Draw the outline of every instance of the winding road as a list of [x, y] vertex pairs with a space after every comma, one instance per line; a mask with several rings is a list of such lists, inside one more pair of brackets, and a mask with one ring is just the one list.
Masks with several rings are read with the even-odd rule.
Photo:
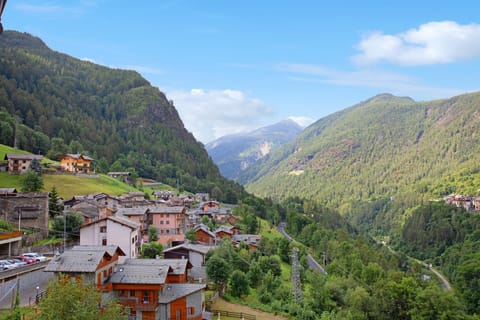
[[[325, 274], [327, 274], [327, 273], [323, 267], [310, 255], [312, 254], [308, 254], [307, 256], [307, 260], [308, 264], [311, 269], [317, 270]], [[287, 239], [291, 242], [296, 242], [295, 238], [294, 240], [290, 235], [288, 235], [284, 229], [286, 224], [285, 222], [281, 222], [278, 227], [278, 231]]]

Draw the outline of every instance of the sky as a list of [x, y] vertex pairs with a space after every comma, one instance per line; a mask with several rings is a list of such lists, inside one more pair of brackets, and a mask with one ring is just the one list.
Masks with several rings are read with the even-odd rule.
[[82, 59], [113, 68], [136, 70], [173, 101], [185, 126], [199, 141], [206, 143], [225, 135], [251, 130], [292, 117], [305, 125], [381, 93], [408, 96], [418, 101], [440, 99], [479, 90], [480, 76], [480, 2], [474, 0], [440, 1], [387, 1], [219, 0], [157, 0], [153, 1], [97, 0], [63, 0], [59, 1], [9, 0], [1, 19], [5, 29], [26, 32], [39, 37], [52, 49]]

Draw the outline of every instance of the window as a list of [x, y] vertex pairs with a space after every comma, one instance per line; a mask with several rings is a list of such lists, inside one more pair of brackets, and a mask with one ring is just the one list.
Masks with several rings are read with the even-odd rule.
[[194, 315], [195, 310], [194, 307], [188, 307], [187, 311], [188, 315]]
[[102, 245], [105, 246], [107, 245], [107, 239], [105, 238], [103, 239], [102, 240]]
[[176, 320], [181, 320], [181, 310], [177, 309], [176, 312]]
[[135, 238], [133, 236], [132, 238], [132, 244], [136, 243], [135, 242]]
[[163, 219], [162, 221], [161, 219], [160, 224], [163, 225], [164, 223]]
[[106, 233], [107, 229], [107, 227], [105, 226], [101, 226], [100, 229], [100, 233]]
[[130, 294], [129, 292], [130, 296], [131, 297], [135, 297], [136, 296], [135, 291], [136, 290], [130, 290]]
[[167, 219], [166, 224], [169, 224], [169, 220], [168, 221]]
[[143, 294], [142, 303], [148, 303], [150, 302], [149, 291], [143, 291]]

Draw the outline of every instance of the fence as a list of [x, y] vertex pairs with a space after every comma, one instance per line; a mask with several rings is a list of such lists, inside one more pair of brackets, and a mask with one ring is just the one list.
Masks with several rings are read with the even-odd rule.
[[256, 320], [256, 316], [254, 315], [244, 313], [240, 312], [235, 312], [220, 310], [211, 310], [212, 314], [213, 312], [214, 317], [220, 315], [220, 316], [224, 316], [241, 319], [248, 320]]

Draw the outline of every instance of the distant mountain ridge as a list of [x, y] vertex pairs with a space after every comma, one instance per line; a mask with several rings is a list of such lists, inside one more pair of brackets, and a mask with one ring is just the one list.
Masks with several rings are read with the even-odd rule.
[[417, 102], [407, 97], [398, 97], [388, 94], [378, 95], [358, 104], [323, 118], [311, 125], [294, 140], [271, 153], [249, 168], [242, 172], [238, 181], [246, 186], [247, 190], [261, 196], [266, 196], [281, 200], [290, 197], [301, 197], [339, 208], [344, 212], [350, 212], [356, 201], [372, 201], [379, 198], [396, 199], [416, 199], [412, 204], [417, 200], [437, 198], [452, 192], [467, 194], [476, 194], [480, 184], [480, 155], [478, 148], [480, 141], [480, 93], [476, 92], [442, 100]]
[[263, 127], [247, 133], [242, 133], [224, 136], [206, 144], [207, 151], [219, 168], [221, 173], [226, 177], [230, 179], [235, 179], [239, 177], [240, 172], [248, 168], [254, 163], [268, 154], [273, 150], [290, 141], [304, 129], [298, 123], [291, 119], [287, 119], [279, 122], [272, 125]]

